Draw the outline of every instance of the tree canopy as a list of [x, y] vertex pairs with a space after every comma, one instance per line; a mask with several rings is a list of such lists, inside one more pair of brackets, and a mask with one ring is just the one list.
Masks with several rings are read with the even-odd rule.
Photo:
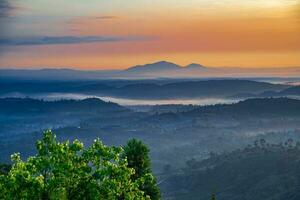
[[146, 175], [152, 173], [151, 168], [151, 160], [149, 156], [150, 151], [146, 145], [141, 141], [134, 139], [130, 139], [132, 140], [129, 140], [124, 148], [124, 156], [127, 158], [129, 167], [134, 169], [136, 173], [132, 175], [133, 180], [137, 180], [143, 177], [148, 177], [139, 187], [142, 191], [144, 191], [146, 195], [149, 195], [152, 200], [156, 200], [160, 199], [161, 195], [155, 178], [151, 178]]
[[12, 155], [13, 166], [7, 175], [0, 175], [0, 199], [28, 199], [32, 200], [39, 199], [70, 199], [74, 200], [79, 199], [86, 199], [129, 200], [151, 199], [149, 195], [141, 189], [145, 184], [145, 182], [154, 182], [155, 179], [149, 170], [140, 175], [139, 169], [131, 167], [128, 163], [122, 147], [110, 147], [103, 145], [99, 138], [89, 147], [85, 149], [83, 144], [77, 140], [73, 141], [58, 142], [55, 135], [50, 131], [46, 131], [42, 140], [38, 141], [36, 145], [37, 149], [37, 155], [28, 158], [26, 162], [21, 160], [20, 154], [16, 154]]

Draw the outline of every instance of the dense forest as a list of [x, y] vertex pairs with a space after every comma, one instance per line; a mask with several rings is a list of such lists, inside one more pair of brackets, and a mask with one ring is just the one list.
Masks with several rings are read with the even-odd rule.
[[170, 166], [166, 168], [161, 185], [164, 195], [168, 199], [192, 200], [195, 199], [200, 200], [209, 199], [209, 192], [215, 192], [218, 198], [224, 200], [251, 200], [255, 199], [274, 200], [296, 200], [300, 199], [300, 142], [294, 142], [291, 138], [284, 143], [276, 144], [272, 144], [263, 139], [255, 141], [253, 145], [248, 145], [246, 148], [233, 151], [234, 152], [219, 154], [211, 153], [210, 159], [200, 160], [193, 159], [186, 162], [186, 166], [182, 170], [172, 171]]

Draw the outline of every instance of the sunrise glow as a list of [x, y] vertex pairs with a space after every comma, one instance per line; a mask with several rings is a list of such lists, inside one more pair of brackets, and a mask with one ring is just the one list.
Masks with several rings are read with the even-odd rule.
[[92, 0], [88, 1], [44, 0], [15, 0], [9, 2], [10, 6], [3, 6], [0, 25], [6, 29], [1, 29], [0, 38], [0, 68], [16, 68], [29, 67], [33, 68], [50, 67], [69, 67], [81, 69], [123, 69], [133, 65], [161, 60], [167, 60], [181, 64], [195, 62], [212, 67], [225, 66], [250, 67], [283, 67], [300, 66], [300, 4], [298, 0], [273, 0], [243, 1], [225, 0], [219, 1], [197, 0], [182, 1], [170, 0], [163, 1], [155, 0], [140, 1], [136, 0], [122, 1], [115, 0], [107, 1]]

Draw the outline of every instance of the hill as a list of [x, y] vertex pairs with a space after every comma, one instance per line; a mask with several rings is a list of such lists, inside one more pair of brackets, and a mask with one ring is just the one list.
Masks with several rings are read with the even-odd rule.
[[300, 97], [300, 86], [291, 86], [287, 88], [280, 91], [275, 91], [269, 90], [271, 91], [265, 91], [261, 93], [257, 94], [249, 93], [240, 93], [232, 96], [232, 98], [248, 98], [259, 97], [263, 98], [268, 97]]
[[221, 97], [226, 98], [241, 93], [245, 93], [258, 94], [267, 91], [280, 91], [288, 88], [288, 85], [265, 83], [267, 82], [262, 82], [234, 79], [225, 79], [221, 80], [197, 80], [191, 81], [183, 80], [179, 80], [171, 82], [149, 81], [135, 81], [127, 82], [127, 84], [121, 84], [125, 81], [116, 81], [112, 82], [104, 81], [70, 81], [62, 82], [40, 81], [1, 82], [0, 94], [6, 95], [4, 94], [18, 93], [26, 95], [46, 93], [68, 93], [83, 94], [115, 97], [139, 99], [173, 99], [196, 98], [208, 98]]
[[288, 88], [284, 90], [279, 93], [281, 95], [287, 95], [294, 96], [292, 95], [296, 96], [300, 96], [300, 86], [294, 86], [289, 88]]
[[230, 200], [283, 200], [296, 200], [300, 198], [299, 190], [300, 186], [300, 161], [300, 142], [295, 143], [291, 138], [284, 144], [270, 144], [262, 139], [260, 141], [256, 141], [254, 145], [250, 145], [242, 150], [237, 150], [230, 153], [216, 155], [212, 153], [210, 158], [202, 161], [191, 160], [186, 162], [186, 166], [182, 171], [172, 172], [166, 172], [166, 178], [161, 184], [166, 199], [194, 200], [204, 200], [209, 199], [210, 194], [215, 191], [217, 195], [217, 199]]
[[160, 99], [181, 98], [214, 97], [228, 97], [235, 94], [243, 92], [258, 93], [265, 91], [272, 90], [276, 91], [287, 88], [289, 86], [283, 85], [252, 81], [244, 80], [233, 79], [223, 80], [216, 80], [194, 81], [185, 81], [165, 84], [159, 85], [153, 83], [143, 84], [133, 84], [122, 87], [112, 91], [107, 94], [122, 97], [131, 97], [145, 99]]
[[235, 104], [224, 105], [204, 106], [188, 112], [184, 115], [197, 115], [197, 113], [202, 114], [208, 113], [212, 114], [221, 115], [229, 115], [227, 116], [233, 115], [238, 116], [243, 118], [252, 117], [261, 117], [282, 116], [280, 117], [289, 116], [300, 115], [299, 111], [300, 109], [300, 100], [292, 99], [282, 97], [280, 98], [260, 98], [248, 99]]
[[99, 99], [93, 98], [81, 100], [70, 100], [50, 101], [46, 101], [34, 99], [27, 98], [21, 99], [23, 98], [4, 98], [0, 100], [0, 106], [1, 114], [15, 114], [22, 113], [28, 115], [34, 114], [49, 113], [47, 114], [63, 112], [68, 113], [77, 113], [81, 112], [93, 114], [91, 113], [102, 113], [111, 111], [124, 110], [126, 109], [117, 104], [109, 102], [105, 102]]

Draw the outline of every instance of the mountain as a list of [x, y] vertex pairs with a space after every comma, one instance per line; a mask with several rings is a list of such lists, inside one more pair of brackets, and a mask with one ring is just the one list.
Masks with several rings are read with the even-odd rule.
[[184, 69], [195, 70], [199, 70], [208, 69], [202, 65], [194, 63], [193, 63], [191, 64], [190, 64], [184, 67]]
[[81, 80], [114, 79], [140, 79], [163, 78], [192, 78], [215, 77], [288, 77], [300, 75], [300, 68], [298, 67], [289, 68], [285, 67], [279, 68], [250, 68], [228, 67], [207, 67], [199, 64], [193, 63], [186, 66], [181, 66], [172, 62], [162, 61], [153, 63], [133, 66], [125, 70], [77, 70], [64, 68], [58, 69], [18, 69], [0, 69], [0, 79], [37, 80]]
[[170, 62], [164, 61], [159, 61], [161, 62], [150, 63], [152, 64], [138, 65], [130, 68], [124, 71], [127, 75], [132, 76], [156, 77], [193, 77], [204, 76], [208, 73], [217, 72], [217, 70], [215, 69], [205, 67], [199, 64], [193, 63], [186, 66], [181, 66]]
[[178, 70], [182, 68], [178, 65], [170, 62], [165, 61], [161, 61], [159, 62], [158, 62], [150, 64], [140, 65], [134, 66], [126, 70], [125, 71], [133, 73], [148, 73], [167, 72], [170, 70]]
[[200, 72], [214, 71], [214, 69], [206, 67], [205, 67], [202, 65], [194, 63], [190, 64], [182, 68], [182, 69], [186, 71], [197, 72], [197, 71]]

